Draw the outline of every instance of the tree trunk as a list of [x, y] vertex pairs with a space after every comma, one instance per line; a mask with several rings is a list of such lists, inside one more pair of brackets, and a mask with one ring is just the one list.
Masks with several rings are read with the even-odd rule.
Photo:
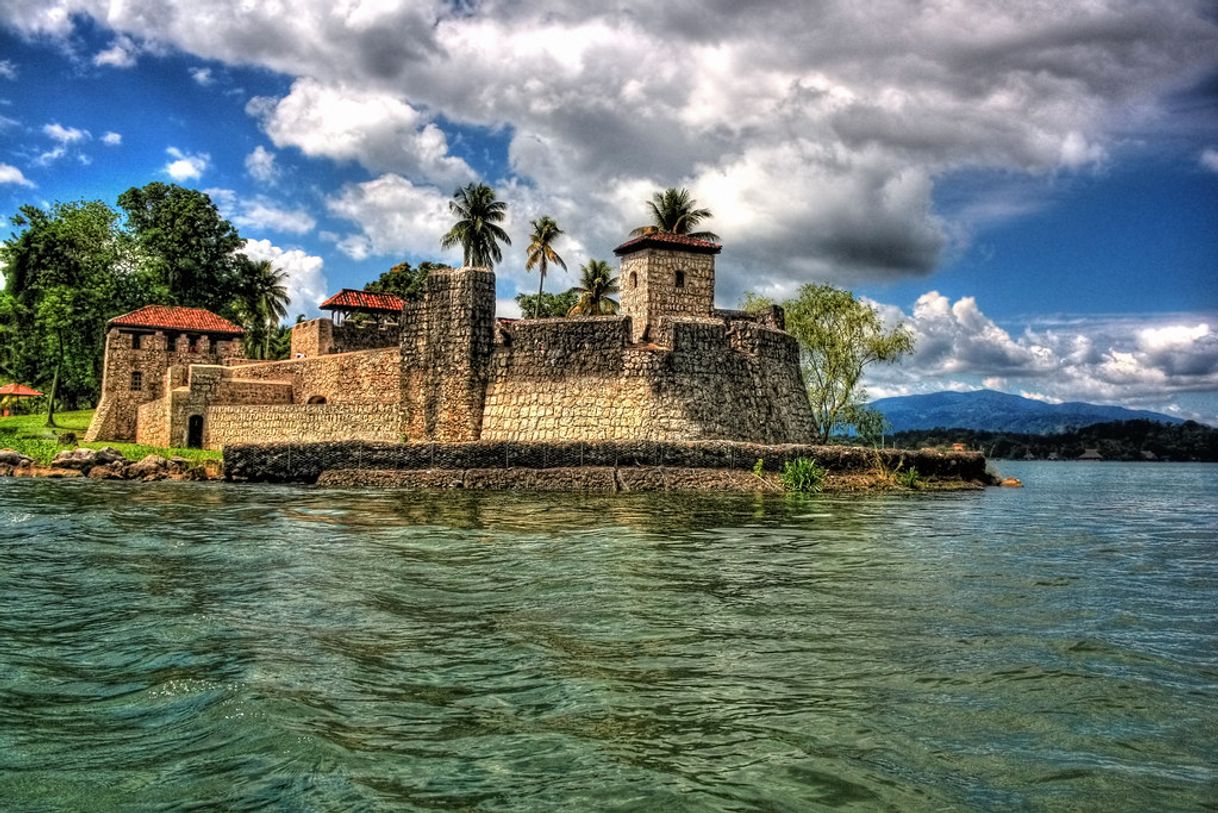
[[47, 427], [58, 428], [54, 418], [55, 403], [58, 393], [58, 385], [63, 356], [63, 347], [61, 335], [57, 333], [58, 347], [58, 356], [53, 376], [52, 385], [48, 395], [47, 412], [45, 426]]
[[534, 318], [541, 318], [542, 304], [542, 291], [544, 283], [544, 277], [545, 273], [543, 268], [539, 272], [539, 291], [536, 304]]

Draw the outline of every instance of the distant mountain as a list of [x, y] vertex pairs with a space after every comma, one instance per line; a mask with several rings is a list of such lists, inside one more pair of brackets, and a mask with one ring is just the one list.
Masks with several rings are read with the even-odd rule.
[[1182, 424], [1185, 420], [1160, 413], [1078, 402], [1052, 404], [992, 390], [979, 390], [970, 392], [944, 392], [879, 399], [872, 402], [871, 406], [884, 414], [892, 426], [891, 432], [938, 428], [963, 428], [996, 432], [1013, 432], [1029, 434], [1053, 434], [1105, 422], [1144, 419], [1170, 424]]

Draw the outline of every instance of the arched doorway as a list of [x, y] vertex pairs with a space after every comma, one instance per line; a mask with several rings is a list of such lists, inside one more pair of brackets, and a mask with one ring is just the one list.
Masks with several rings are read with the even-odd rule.
[[307, 403], [308, 405], [326, 404], [327, 402], [325, 396], [315, 395], [308, 398]]
[[202, 448], [203, 442], [203, 436], [204, 420], [202, 415], [191, 415], [188, 420], [187, 448]]

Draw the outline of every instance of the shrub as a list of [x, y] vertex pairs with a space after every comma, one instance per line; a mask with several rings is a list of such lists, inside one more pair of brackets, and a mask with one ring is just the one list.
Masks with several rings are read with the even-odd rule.
[[896, 473], [896, 478], [899, 483], [907, 488], [914, 489], [918, 488], [920, 484], [920, 475], [914, 466]]
[[785, 488], [789, 491], [805, 493], [817, 493], [822, 489], [827, 470], [819, 466], [815, 460], [801, 457], [786, 462], [780, 475], [780, 480]]

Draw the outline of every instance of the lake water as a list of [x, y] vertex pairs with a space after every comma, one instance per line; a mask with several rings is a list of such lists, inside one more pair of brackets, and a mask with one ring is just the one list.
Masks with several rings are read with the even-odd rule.
[[0, 809], [21, 811], [212, 810], [336, 811], [399, 810], [985, 810], [1214, 810], [1218, 799], [1218, 465], [1002, 463], [1028, 487], [979, 493], [798, 498], [607, 496], [376, 492], [175, 483], [141, 485], [0, 479]]

